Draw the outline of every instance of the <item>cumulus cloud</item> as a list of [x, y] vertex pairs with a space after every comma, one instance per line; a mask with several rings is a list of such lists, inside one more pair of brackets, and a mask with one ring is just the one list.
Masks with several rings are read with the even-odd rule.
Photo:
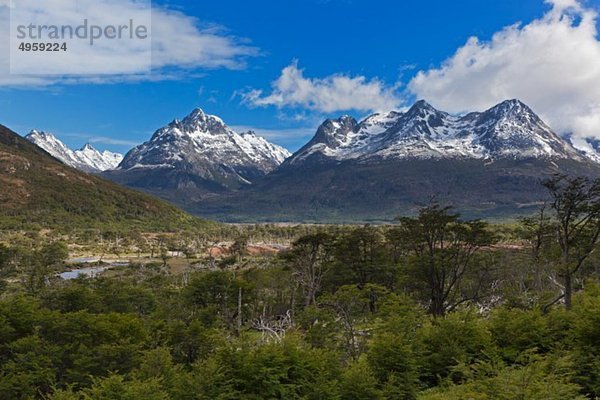
[[243, 101], [252, 106], [298, 107], [325, 113], [348, 110], [372, 111], [377, 110], [389, 110], [398, 107], [402, 102], [397, 92], [396, 86], [389, 86], [380, 80], [375, 78], [370, 80], [363, 76], [351, 76], [343, 74], [335, 74], [322, 78], [309, 78], [304, 76], [304, 71], [298, 67], [297, 61], [283, 69], [279, 78], [272, 83], [272, 91], [266, 95], [262, 90], [253, 89], [242, 94]]
[[158, 68], [169, 66], [187, 67], [222, 68], [237, 69], [245, 67], [245, 57], [256, 56], [260, 53], [257, 48], [244, 44], [245, 40], [240, 40], [228, 34], [224, 28], [217, 26], [213, 26], [201, 29], [197, 20], [180, 12], [162, 8], [154, 8], [152, 14], [152, 61], [153, 67]]
[[576, 0], [553, 0], [548, 2], [552, 7], [544, 16], [527, 24], [516, 24], [505, 28], [494, 34], [490, 41], [481, 41], [473, 36], [438, 68], [418, 72], [408, 85], [409, 91], [417, 97], [426, 99], [436, 106], [452, 112], [484, 109], [508, 98], [518, 98], [527, 103], [537, 112], [559, 133], [569, 132], [581, 137], [600, 137], [600, 43], [597, 30], [597, 13]]
[[[246, 58], [258, 55], [258, 49], [247, 44], [245, 40], [234, 37], [221, 27], [202, 25], [200, 21], [179, 11], [162, 6], [152, 7], [150, 1], [138, 0], [20, 0], [11, 4], [6, 0], [0, 0], [0, 35], [12, 39], [0, 41], [0, 86], [41, 86], [56, 83], [76, 83], [80, 82], [101, 83], [129, 80], [144, 80], [177, 79], [198, 69], [215, 68], [235, 69], [244, 67]], [[116, 40], [100, 39], [92, 46], [85, 40], [68, 40], [68, 51], [53, 53], [48, 52], [19, 54], [17, 50], [16, 26], [22, 23], [26, 24], [68, 26], [76, 27], [82, 25], [85, 18], [91, 24], [101, 27], [125, 25], [131, 20], [135, 21], [135, 26], [144, 25], [148, 27], [148, 40]], [[35, 42], [28, 38], [27, 42]]]

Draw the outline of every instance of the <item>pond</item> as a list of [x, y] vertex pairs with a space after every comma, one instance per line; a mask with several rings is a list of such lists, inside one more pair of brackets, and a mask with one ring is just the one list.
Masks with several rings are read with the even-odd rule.
[[74, 258], [71, 258], [67, 260], [67, 263], [91, 263], [98, 262], [100, 259], [97, 257], [78, 257]]
[[108, 265], [103, 266], [94, 266], [84, 267], [63, 272], [58, 274], [59, 277], [65, 280], [69, 280], [77, 278], [81, 275], [83, 276], [92, 278], [112, 267], [112, 266]]
[[94, 278], [103, 272], [112, 268], [122, 266], [126, 266], [130, 264], [127, 262], [114, 262], [106, 265], [94, 266], [88, 266], [74, 269], [57, 274], [57, 276], [65, 280], [70, 280], [75, 279], [81, 275], [82, 276], [90, 278]]

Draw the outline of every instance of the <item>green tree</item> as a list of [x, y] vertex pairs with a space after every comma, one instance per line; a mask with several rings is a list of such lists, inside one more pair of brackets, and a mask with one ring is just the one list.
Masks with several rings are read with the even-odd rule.
[[575, 367], [578, 373], [574, 380], [582, 386], [589, 398], [596, 398], [600, 397], [600, 285], [596, 283], [586, 287], [586, 291], [582, 292], [575, 298], [573, 310], [575, 316], [571, 326], [572, 330], [575, 363]]
[[186, 288], [184, 294], [188, 302], [197, 307], [204, 308], [220, 317], [223, 322], [230, 328], [234, 327], [240, 307], [238, 307], [238, 300], [241, 287], [243, 295], [243, 301], [241, 310], [246, 315], [250, 314], [243, 311], [252, 304], [253, 296], [253, 286], [238, 278], [233, 273], [226, 271], [210, 271], [212, 272], [201, 273], [194, 276]]
[[343, 283], [351, 283], [363, 287], [370, 283], [380, 284], [384, 285], [389, 283], [388, 271], [390, 263], [382, 232], [376, 227], [366, 225], [366, 226], [354, 229], [345, 235], [341, 235], [337, 241], [335, 250], [336, 272]]
[[376, 378], [369, 366], [366, 362], [361, 360], [353, 363], [343, 371], [340, 381], [340, 400], [373, 400], [384, 399], [383, 394], [379, 388], [378, 390], [378, 383]]
[[200, 398], [227, 399], [335, 399], [336, 391], [335, 378], [339, 372], [336, 361], [328, 352], [316, 349], [309, 349], [295, 338], [287, 337], [281, 342], [274, 342], [257, 347], [246, 342], [232, 343], [220, 349], [208, 359], [198, 363], [192, 370], [190, 385], [203, 394]]
[[455, 382], [462, 382], [465, 378], [463, 372], [454, 368], [459, 365], [469, 366], [481, 361], [485, 361], [495, 357], [496, 350], [493, 344], [491, 335], [484, 322], [474, 312], [455, 312], [440, 318], [433, 319], [418, 332], [419, 350], [422, 355], [422, 367], [421, 380], [429, 386], [435, 386], [448, 377]]
[[41, 263], [47, 266], [54, 266], [62, 264], [69, 256], [69, 251], [66, 243], [64, 242], [59, 241], [44, 245], [39, 251], [38, 254]]
[[369, 346], [367, 357], [370, 367], [381, 386], [382, 386], [387, 398], [399, 399], [414, 399], [417, 393], [419, 373], [418, 370], [419, 364], [410, 340], [402, 335], [395, 335], [388, 333], [384, 333], [375, 337]]
[[313, 347], [327, 349], [335, 349], [339, 344], [338, 338], [342, 331], [342, 327], [334, 310], [328, 307], [318, 307], [313, 305], [305, 308], [296, 316], [296, 325], [300, 328], [304, 335], [304, 340]]
[[246, 255], [249, 242], [248, 238], [249, 237], [241, 235], [243, 236], [238, 236], [232, 245], [230, 251], [231, 249], [232, 254], [235, 256], [237, 261], [239, 261]]
[[531, 264], [531, 268], [527, 271], [529, 276], [527, 276], [528, 280], [525, 285], [540, 293], [544, 287], [543, 281], [547, 264], [545, 253], [548, 253], [551, 245], [555, 229], [551, 218], [548, 214], [547, 204], [543, 204], [535, 216], [525, 217], [520, 218], [518, 232], [519, 236], [524, 239], [527, 244]]
[[487, 228], [487, 224], [479, 220], [467, 221], [461, 221], [458, 214], [450, 213], [450, 207], [441, 207], [437, 203], [419, 210], [419, 215], [415, 218], [402, 216], [399, 220], [405, 242], [411, 251], [413, 256], [411, 260], [414, 270], [414, 277], [423, 282], [426, 288], [430, 312], [435, 316], [442, 316], [448, 311], [453, 310], [460, 304], [478, 299], [480, 284], [474, 284], [475, 290], [465, 291], [463, 283], [475, 264], [475, 254], [483, 247], [493, 243], [494, 238]]
[[0, 398], [7, 399], [27, 399], [36, 398], [41, 394], [48, 393], [57, 381], [57, 377], [55, 361], [62, 350], [57, 346], [45, 340], [38, 335], [32, 335], [21, 338], [10, 343], [7, 349], [11, 355], [10, 359], [0, 365]]
[[368, 284], [361, 289], [354, 285], [345, 285], [341, 287], [332, 295], [322, 296], [322, 305], [331, 309], [336, 315], [341, 326], [344, 339], [344, 350], [352, 359], [356, 360], [364, 350], [367, 333], [370, 330], [368, 326], [369, 318], [373, 316], [376, 311], [380, 301], [387, 295], [387, 290], [379, 285]]
[[24, 271], [23, 282], [27, 291], [31, 294], [38, 294], [47, 284], [51, 272], [62, 265], [69, 255], [68, 248], [64, 242], [55, 242], [44, 245], [39, 249], [29, 254], [24, 261]]
[[542, 314], [541, 310], [526, 310], [501, 308], [493, 311], [488, 323], [493, 339], [505, 360], [509, 362], [515, 362], [522, 353], [528, 351], [534, 351], [542, 353], [548, 352], [553, 344], [558, 345], [557, 337], [553, 333], [550, 328], [550, 319]]
[[141, 399], [148, 400], [169, 400], [169, 394], [163, 389], [160, 381], [155, 379], [143, 381], [135, 380], [125, 380], [123, 376], [112, 374], [103, 379], [97, 379], [92, 387], [83, 391], [83, 400], [137, 400]]
[[549, 358], [532, 357], [520, 364], [509, 366], [493, 367], [491, 374], [489, 368], [483, 365], [478, 366], [486, 372], [480, 376], [476, 376], [472, 381], [459, 385], [450, 384], [426, 392], [418, 397], [422, 400], [461, 400], [465, 399], [484, 400], [492, 399], [503, 400], [561, 400], [565, 399], [582, 400], [586, 398], [579, 393], [580, 388], [571, 381], [573, 366], [571, 361], [567, 358]]

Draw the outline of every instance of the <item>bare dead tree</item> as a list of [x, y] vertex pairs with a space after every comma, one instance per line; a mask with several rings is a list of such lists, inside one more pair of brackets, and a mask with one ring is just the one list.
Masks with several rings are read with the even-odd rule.
[[316, 297], [321, 288], [323, 277], [326, 271], [330, 253], [330, 246], [332, 239], [329, 234], [321, 233], [317, 233], [300, 237], [293, 245], [292, 249], [287, 256], [292, 272], [294, 278], [301, 289], [304, 297], [304, 305], [309, 306], [316, 302]]
[[285, 337], [286, 331], [292, 327], [292, 323], [291, 310], [289, 310], [283, 315], [278, 316], [274, 318], [267, 317], [264, 307], [263, 309], [263, 314], [252, 322], [252, 328], [261, 332], [263, 341], [269, 341], [273, 340], [279, 343]]
[[[525, 241], [528, 248], [532, 266], [531, 271], [533, 284], [532, 285], [533, 289], [539, 291], [543, 289], [544, 261], [543, 252], [547, 249], [553, 237], [555, 227], [551, 218], [548, 212], [548, 207], [547, 203], [543, 203], [536, 215], [529, 217], [524, 217], [520, 219], [520, 223], [522, 232], [521, 236]], [[521, 291], [526, 291], [527, 287], [524, 283]]]

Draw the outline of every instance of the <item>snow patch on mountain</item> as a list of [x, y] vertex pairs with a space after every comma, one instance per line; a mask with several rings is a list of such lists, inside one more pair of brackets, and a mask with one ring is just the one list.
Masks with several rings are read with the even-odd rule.
[[[281, 165], [291, 154], [288, 150], [280, 146], [274, 144], [259, 136], [258, 137], [254, 131], [249, 131], [241, 134], [242, 138], [244, 138], [246, 143], [242, 144], [242, 146], [246, 146], [246, 150], [248, 154], [255, 153], [254, 158], [255, 160], [259, 161], [261, 157], [256, 155], [256, 153], [261, 154], [263, 158], [271, 158]], [[245, 145], [249, 143], [249, 146]]]
[[81, 149], [73, 151], [51, 133], [36, 130], [32, 130], [25, 138], [67, 165], [88, 172], [100, 172], [115, 169], [123, 159], [123, 155], [106, 150], [102, 152], [99, 151], [89, 144], [84, 145]]

